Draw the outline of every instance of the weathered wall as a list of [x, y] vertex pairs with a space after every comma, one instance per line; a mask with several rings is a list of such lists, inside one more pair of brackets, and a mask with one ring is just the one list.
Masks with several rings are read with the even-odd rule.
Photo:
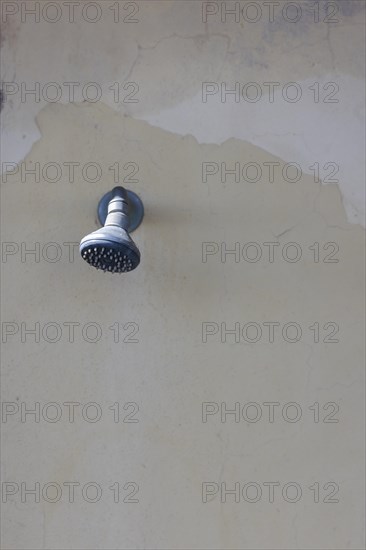
[[[2, 240], [3, 402], [3, 481], [7, 483], [3, 508], [3, 545], [11, 548], [361, 548], [363, 447], [363, 246], [360, 142], [362, 83], [363, 11], [357, 2], [339, 3], [338, 23], [312, 23], [307, 16], [292, 24], [284, 20], [224, 23], [214, 15], [203, 24], [201, 2], [139, 2], [138, 24], [112, 23], [104, 1], [102, 19], [93, 25], [78, 17], [74, 23], [21, 22], [17, 13], [4, 25], [4, 82], [98, 82], [103, 89], [101, 101], [34, 101], [18, 92], [6, 96], [3, 110], [4, 162], [21, 162], [2, 179]], [[96, 205], [103, 194], [114, 186], [115, 162], [126, 185], [140, 195], [146, 208], [144, 223], [133, 235], [143, 257], [137, 270], [124, 276], [101, 274], [70, 253], [82, 236], [97, 228]], [[217, 94], [202, 103], [202, 82], [237, 82], [297, 82], [305, 97], [294, 103], [266, 96], [256, 103], [219, 100]], [[315, 102], [308, 85], [333, 81], [339, 85], [338, 103]], [[137, 103], [113, 102], [112, 82], [135, 82], [139, 87]], [[338, 185], [315, 180], [313, 165], [318, 161], [322, 180], [337, 166]], [[95, 493], [81, 494], [87, 482], [98, 483], [103, 493], [97, 503], [89, 503]], [[245, 182], [242, 170], [250, 161], [261, 167], [262, 177], [255, 183], [252, 171]], [[81, 172], [88, 162], [98, 163], [102, 176], [92, 184], [93, 172]], [[283, 167], [296, 161], [303, 171], [297, 182]], [[28, 489], [40, 482], [40, 502], [24, 494], [23, 481]], [[63, 490], [59, 502], [52, 502], [56, 488], [44, 489], [47, 482], [57, 482]], [[222, 163], [229, 169], [240, 163], [239, 181], [223, 172]], [[242, 491], [224, 499], [224, 485]], [[78, 483], [71, 503], [67, 482]], [[118, 482], [121, 490], [117, 504], [111, 486]], [[276, 483], [273, 502], [269, 502], [269, 482]], [[74, 182], [70, 179], [69, 162], [76, 162]], [[275, 167], [273, 181], [267, 177], [268, 162]], [[95, 333], [90, 323], [96, 323], [101, 337], [92, 344]], [[70, 421], [70, 402], [76, 402], [74, 423]], [[24, 411], [40, 407], [39, 419]], [[226, 335], [222, 323], [238, 332]], [[28, 173], [30, 168], [40, 170], [40, 177]], [[225, 416], [225, 407], [240, 414]], [[74, 338], [70, 337], [70, 323], [75, 323]], [[252, 503], [259, 485], [262, 494]], [[91, 422], [97, 410], [103, 416]]]

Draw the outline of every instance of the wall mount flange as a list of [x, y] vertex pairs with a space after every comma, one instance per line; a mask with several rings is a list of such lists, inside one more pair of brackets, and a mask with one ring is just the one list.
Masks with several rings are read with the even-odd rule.
[[[129, 209], [128, 211], [129, 221], [128, 231], [131, 232], [135, 231], [138, 228], [142, 221], [144, 216], [144, 209], [143, 204], [141, 200], [137, 194], [132, 191], [126, 189]], [[113, 191], [109, 191], [100, 199], [97, 210], [98, 214], [98, 218], [101, 225], [104, 226], [107, 217], [108, 211], [108, 205], [113, 197]]]

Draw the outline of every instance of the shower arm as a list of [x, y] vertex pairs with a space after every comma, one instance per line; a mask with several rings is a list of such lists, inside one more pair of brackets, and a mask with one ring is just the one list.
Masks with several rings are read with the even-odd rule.
[[128, 231], [129, 223], [129, 208], [126, 189], [120, 186], [113, 188], [112, 193], [113, 197], [111, 199], [108, 204], [107, 212], [107, 216], [103, 227], [110, 226], [117, 226], [122, 228]]

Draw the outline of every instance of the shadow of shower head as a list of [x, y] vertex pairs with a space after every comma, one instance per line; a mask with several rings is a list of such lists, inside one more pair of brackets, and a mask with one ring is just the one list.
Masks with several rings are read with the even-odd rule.
[[103, 196], [98, 205], [98, 215], [100, 223], [105, 226], [84, 237], [80, 244], [80, 253], [83, 259], [92, 266], [105, 272], [120, 273], [131, 271], [140, 264], [140, 253], [136, 245], [129, 235], [129, 231], [134, 231], [141, 223], [144, 212], [143, 205], [140, 199], [136, 194], [121, 187], [116, 187], [111, 191]]

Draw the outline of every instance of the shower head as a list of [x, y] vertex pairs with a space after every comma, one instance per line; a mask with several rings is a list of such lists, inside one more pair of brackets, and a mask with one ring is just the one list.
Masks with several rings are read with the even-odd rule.
[[103, 196], [98, 206], [99, 221], [105, 226], [82, 238], [80, 245], [80, 253], [83, 259], [93, 266], [106, 272], [117, 273], [124, 273], [134, 269], [140, 264], [140, 252], [128, 233], [136, 229], [143, 219], [143, 204], [136, 194], [121, 187], [115, 187], [112, 191]]

